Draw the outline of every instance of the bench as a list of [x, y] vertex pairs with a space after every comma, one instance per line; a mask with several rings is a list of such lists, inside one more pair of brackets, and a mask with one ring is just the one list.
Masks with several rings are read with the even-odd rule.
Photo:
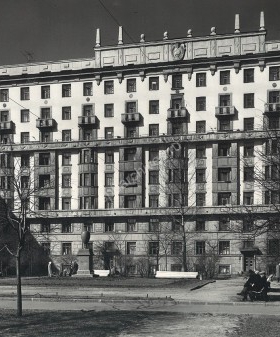
[[158, 278], [184, 278], [195, 279], [199, 277], [199, 276], [198, 272], [189, 272], [171, 271], [156, 271], [155, 277]]
[[111, 270], [94, 270], [94, 275], [101, 277], [107, 277], [109, 275], [110, 271]]

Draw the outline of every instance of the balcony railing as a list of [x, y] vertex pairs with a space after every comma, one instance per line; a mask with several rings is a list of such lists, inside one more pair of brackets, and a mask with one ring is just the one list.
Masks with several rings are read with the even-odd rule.
[[215, 108], [215, 116], [231, 116], [235, 115], [236, 111], [235, 106], [219, 106]]
[[125, 124], [126, 123], [137, 123], [141, 121], [141, 114], [139, 112], [136, 112], [132, 113], [125, 113], [121, 114], [121, 122]]
[[78, 119], [78, 125], [81, 126], [91, 126], [89, 125], [93, 126], [97, 124], [97, 117], [95, 116], [79, 116]]
[[265, 103], [265, 108], [264, 106], [265, 110], [264, 109], [265, 113], [278, 112], [280, 112], [280, 103]]
[[6, 121], [8, 122], [0, 122], [0, 133], [11, 133], [15, 131], [15, 123], [11, 121]]
[[40, 118], [36, 120], [36, 127], [40, 129], [41, 128], [54, 128], [56, 124], [56, 121], [54, 119], [50, 118], [46, 118], [44, 119]]
[[183, 119], [188, 117], [188, 112], [186, 108], [175, 109], [171, 108], [169, 110], [168, 108], [167, 115], [167, 119], [174, 119], [183, 118]]

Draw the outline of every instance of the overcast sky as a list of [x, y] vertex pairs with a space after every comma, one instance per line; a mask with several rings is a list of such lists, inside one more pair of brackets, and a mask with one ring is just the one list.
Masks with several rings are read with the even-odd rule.
[[146, 41], [161, 40], [164, 31], [168, 31], [170, 38], [185, 37], [189, 28], [193, 29], [193, 36], [209, 35], [211, 26], [215, 26], [217, 33], [232, 33], [234, 29], [234, 18], [236, 13], [240, 14], [240, 21], [241, 31], [255, 31], [259, 29], [259, 17], [262, 10], [265, 14], [265, 23], [268, 33], [267, 39], [280, 39], [280, 0], [0, 0], [0, 65], [23, 63], [27, 62], [29, 53], [36, 62], [92, 57], [95, 40], [96, 27], [101, 29], [101, 45], [112, 45], [117, 43], [118, 26], [122, 24], [124, 31], [124, 43], [138, 42], [141, 33], [145, 33]]

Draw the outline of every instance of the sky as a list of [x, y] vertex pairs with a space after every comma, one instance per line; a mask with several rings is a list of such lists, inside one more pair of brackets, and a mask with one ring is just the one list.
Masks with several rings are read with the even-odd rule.
[[100, 28], [102, 46], [117, 44], [118, 32], [118, 26], [123, 26], [123, 37], [124, 43], [139, 42], [141, 33], [145, 34], [146, 41], [162, 40], [163, 34], [166, 30], [170, 38], [186, 37], [188, 29], [192, 29], [194, 37], [199, 36], [209, 35], [211, 27], [215, 26], [217, 34], [233, 33], [235, 14], [240, 14], [240, 22], [241, 32], [259, 30], [259, 22], [260, 12], [264, 10], [268, 41], [280, 39], [280, 0], [0, 0], [0, 65], [25, 63], [29, 61], [40, 62], [92, 57], [95, 40], [96, 29]]

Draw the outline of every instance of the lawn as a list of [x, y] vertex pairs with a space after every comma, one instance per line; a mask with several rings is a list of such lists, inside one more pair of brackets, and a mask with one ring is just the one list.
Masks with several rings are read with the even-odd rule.
[[[200, 286], [208, 282], [207, 280], [202, 281], [195, 279], [158, 279], [154, 278], [118, 277], [107, 277], [87, 278], [65, 277], [54, 277], [50, 278], [46, 277], [31, 277], [27, 278], [23, 277], [22, 280], [22, 285], [34, 286], [51, 287], [53, 286], [58, 287], [91, 287], [93, 286], [97, 288], [100, 287], [140, 288], [154, 288], [152, 287], [161, 288], [169, 287], [180, 288], [191, 288], [195, 287]], [[16, 285], [16, 278], [0, 278], [0, 285]]]

